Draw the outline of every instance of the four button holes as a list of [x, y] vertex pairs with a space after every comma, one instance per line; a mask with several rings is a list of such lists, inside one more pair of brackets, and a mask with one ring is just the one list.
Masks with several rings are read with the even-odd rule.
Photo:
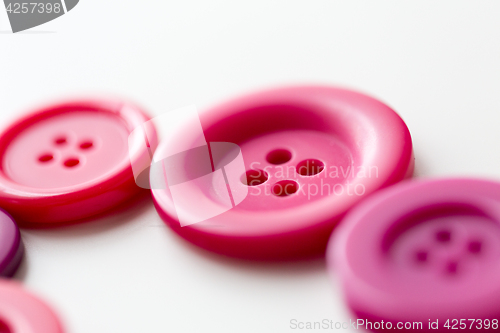
[[[452, 240], [452, 231], [445, 229], [436, 231], [435, 235], [435, 244], [439, 246], [451, 246]], [[469, 253], [475, 256], [479, 255], [482, 250], [482, 242], [477, 239], [473, 239], [468, 241], [465, 245], [465, 250]], [[414, 255], [414, 259], [417, 264], [422, 265], [428, 262], [431, 255], [430, 251], [421, 249], [416, 251]], [[444, 272], [449, 275], [454, 275], [459, 273], [460, 264], [458, 260], [449, 260], [445, 263]]]
[[[298, 163], [295, 168], [297, 174], [308, 177], [316, 175], [323, 171], [324, 167], [324, 163], [316, 159], [307, 159]], [[294, 180], [287, 179], [276, 182], [271, 189], [271, 193], [278, 197], [286, 197], [295, 193], [299, 190], [299, 184]], [[268, 172], [260, 169], [254, 169], [246, 172], [241, 179], [243, 184], [250, 186], [256, 186], [261, 185], [267, 182], [269, 178]], [[266, 159], [270, 164], [279, 165], [284, 164], [290, 161], [292, 157], [292, 153], [288, 150], [284, 149], [276, 149], [266, 154]]]
[[[67, 157], [63, 162], [63, 166], [67, 168], [72, 168], [78, 165], [81, 161], [76, 157]], [[56, 149], [59, 147], [65, 146], [69, 142], [65, 136], [57, 136], [53, 141], [53, 145], [54, 143]], [[50, 153], [44, 153], [38, 157], [38, 161], [43, 164], [45, 164], [50, 161], [54, 160], [54, 154]], [[93, 142], [89, 140], [86, 140], [79, 143], [78, 146], [81, 150], [86, 151], [90, 150], [94, 146]]]

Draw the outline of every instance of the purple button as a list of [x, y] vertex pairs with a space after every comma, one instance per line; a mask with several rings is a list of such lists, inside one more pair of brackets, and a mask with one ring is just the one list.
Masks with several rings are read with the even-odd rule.
[[0, 208], [0, 276], [12, 276], [17, 269], [23, 256], [24, 248], [22, 244], [19, 230], [15, 222], [11, 216], [2, 210]]
[[[394, 328], [401, 323], [422, 323], [420, 328], [411, 327], [416, 331], [448, 331], [454, 327], [468, 330], [497, 329], [500, 316], [500, 183], [491, 181], [468, 179], [447, 179], [401, 183], [375, 195], [357, 207], [347, 216], [330, 241], [327, 253], [327, 261], [330, 272], [340, 278], [348, 305], [359, 319], [369, 323], [366, 328], [376, 331]], [[381, 320], [387, 325], [382, 329]]]

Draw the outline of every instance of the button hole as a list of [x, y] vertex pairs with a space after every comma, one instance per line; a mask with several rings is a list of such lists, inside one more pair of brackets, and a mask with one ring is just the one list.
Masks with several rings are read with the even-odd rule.
[[6, 323], [2, 320], [0, 320], [0, 333], [11, 333], [12, 331], [8, 324]]
[[89, 149], [94, 146], [92, 141], [85, 141], [81, 143], [79, 147], [84, 150]]
[[315, 159], [306, 159], [308, 160], [301, 161], [297, 166], [297, 173], [303, 176], [313, 176], [322, 172], [324, 168], [324, 164], [322, 161]]
[[420, 250], [415, 253], [415, 261], [420, 264], [425, 263], [428, 261], [428, 252], [423, 250]]
[[64, 161], [64, 166], [70, 168], [71, 168], [79, 164], [80, 161], [76, 158], [70, 158]]
[[277, 149], [272, 151], [267, 154], [266, 158], [269, 163], [277, 165], [286, 163], [287, 162], [291, 160], [292, 155], [290, 151], [285, 149]]
[[67, 140], [66, 137], [62, 136], [55, 138], [54, 142], [55, 142], [56, 145], [61, 145], [66, 144]]
[[241, 178], [242, 183], [248, 186], [257, 186], [262, 184], [266, 182], [269, 178], [268, 173], [263, 170], [259, 169], [254, 169], [246, 172]]
[[38, 158], [39, 162], [45, 163], [51, 161], [53, 159], [53, 155], [51, 154], [44, 154], [42, 155]]
[[299, 188], [299, 187], [298, 183], [292, 180], [282, 180], [273, 185], [272, 189], [272, 193], [277, 196], [282, 197], [288, 196], [293, 194], [297, 192]]
[[482, 243], [479, 241], [472, 241], [468, 243], [468, 250], [470, 253], [477, 254], [481, 253], [482, 249]]
[[451, 232], [447, 230], [441, 230], [436, 233], [436, 240], [441, 243], [446, 243], [450, 242], [451, 238]]

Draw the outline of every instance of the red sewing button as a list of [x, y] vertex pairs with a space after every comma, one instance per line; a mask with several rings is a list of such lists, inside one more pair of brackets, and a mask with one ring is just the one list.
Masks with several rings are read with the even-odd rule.
[[[395, 329], [398, 323], [423, 323], [418, 327], [412, 325], [410, 331], [437, 331], [446, 332], [454, 328], [469, 331], [488, 329], [498, 330], [500, 317], [500, 183], [485, 180], [463, 179], [445, 179], [402, 183], [379, 193], [353, 209], [333, 235], [327, 251], [327, 264], [332, 274], [340, 277], [348, 305], [360, 320], [371, 323], [366, 328], [376, 331]], [[382, 320], [386, 326], [381, 327]]]
[[2, 133], [0, 140], [0, 156], [1, 160], [0, 181], [0, 205], [12, 214], [18, 221], [36, 223], [55, 223], [79, 219], [103, 212], [137, 194], [140, 189], [135, 183], [130, 165], [131, 160], [147, 153], [141, 144], [132, 144], [129, 157], [129, 134], [148, 119], [142, 111], [134, 105], [110, 101], [76, 101], [44, 108], [18, 121]]
[[[345, 213], [363, 198], [377, 190], [411, 176], [413, 169], [412, 143], [408, 129], [399, 116], [389, 107], [374, 99], [356, 92], [329, 87], [292, 87], [261, 92], [233, 100], [200, 115], [205, 138], [200, 140], [198, 133], [184, 132], [177, 142], [193, 142], [191, 150], [169, 157], [165, 156], [170, 147], [159, 145], [155, 154], [156, 160], [162, 160], [164, 173], [154, 173], [153, 179], [165, 177], [166, 188], [151, 188], [157, 210], [168, 225], [184, 238], [208, 250], [231, 256], [253, 259], [284, 259], [306, 257], [323, 254], [331, 231]], [[236, 143], [241, 149], [241, 154], [220, 142]], [[209, 143], [204, 146], [199, 144], [205, 139]], [[183, 170], [185, 174], [178, 176], [178, 170]]]
[[11, 281], [0, 280], [0, 332], [5, 333], [62, 333], [63, 330], [59, 320], [52, 310], [41, 300], [25, 290], [19, 283]]
[[0, 209], [0, 276], [12, 276], [16, 271], [23, 257], [24, 249], [21, 239], [19, 230], [15, 222], [9, 214]]

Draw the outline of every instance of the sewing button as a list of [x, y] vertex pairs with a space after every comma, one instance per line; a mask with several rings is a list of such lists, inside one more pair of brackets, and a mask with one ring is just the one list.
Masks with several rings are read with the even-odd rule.
[[[207, 145], [200, 149], [198, 135], [186, 130], [177, 142], [193, 140], [192, 150], [164, 159], [166, 174], [164, 180], [168, 188], [151, 188], [157, 210], [168, 225], [184, 238], [208, 250], [231, 256], [250, 259], [286, 259], [316, 256], [324, 253], [329, 235], [346, 211], [375, 191], [411, 176], [413, 169], [412, 142], [407, 126], [394, 111], [377, 100], [356, 92], [329, 87], [291, 87], [256, 93], [233, 100], [199, 115]], [[237, 144], [241, 150], [240, 155], [233, 151], [230, 159], [216, 150], [223, 142]], [[181, 183], [178, 177], [169, 177], [168, 171], [180, 169], [187, 171]], [[157, 154], [164, 156], [168, 148], [159, 144]], [[200, 213], [210, 211], [206, 219], [200, 220]], [[192, 216], [193, 223], [179, 220]], [[207, 166], [200, 174], [201, 165]], [[189, 171], [195, 163], [198, 168]], [[238, 160], [242, 157], [241, 169]]]
[[39, 223], [55, 223], [75, 220], [101, 213], [123, 202], [139, 192], [140, 188], [135, 184], [130, 162], [147, 153], [147, 148], [132, 141], [129, 155], [128, 135], [136, 128], [149, 119], [138, 107], [126, 103], [110, 101], [90, 100], [64, 103], [43, 108], [21, 119], [1, 133], [0, 144], [1, 170], [0, 175], [0, 205], [15, 217], [18, 222]]
[[0, 209], [0, 276], [8, 277], [13, 275], [19, 266], [23, 256], [24, 248], [21, 239], [19, 230], [15, 222], [9, 214]]
[[472, 330], [486, 324], [492, 329], [495, 319], [497, 329], [500, 312], [500, 183], [485, 180], [463, 179], [443, 179], [402, 183], [378, 193], [352, 210], [331, 238], [327, 253], [327, 264], [332, 274], [339, 277], [349, 306], [359, 319], [373, 323], [384, 321], [395, 327], [400, 322], [421, 322], [425, 331], [447, 331], [453, 326], [457, 327], [466, 320], [468, 329]]
[[63, 330], [59, 320], [52, 310], [41, 300], [37, 297], [26, 291], [19, 283], [5, 280], [0, 280], [0, 332], [11, 333], [23, 333], [27, 332], [40, 333], [62, 333]]

